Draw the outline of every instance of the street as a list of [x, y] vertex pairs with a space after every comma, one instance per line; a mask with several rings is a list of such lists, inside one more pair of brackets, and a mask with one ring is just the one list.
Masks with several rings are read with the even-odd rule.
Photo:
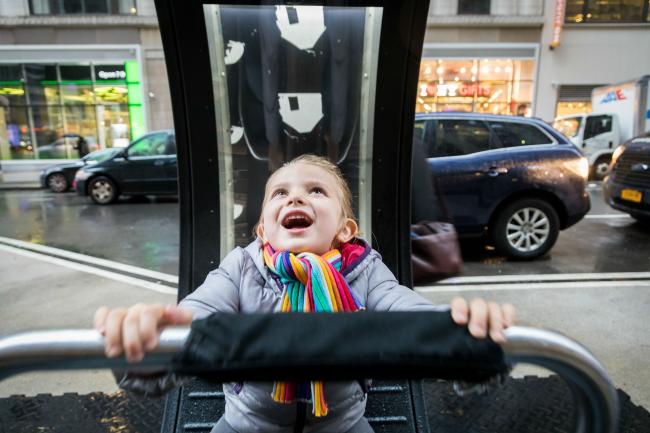
[[[41, 190], [1, 190], [0, 195], [0, 271], [2, 334], [37, 329], [91, 326], [93, 313], [99, 305], [119, 306], [142, 302], [175, 302], [174, 282], [178, 264], [178, 202], [174, 199], [124, 199], [112, 206], [98, 206], [75, 194], [54, 194]], [[462, 242], [466, 268], [461, 276], [416, 290], [436, 303], [447, 303], [453, 296], [476, 297], [512, 303], [517, 307], [519, 324], [557, 330], [585, 344], [607, 368], [617, 386], [629, 394], [636, 405], [650, 406], [650, 372], [643, 368], [650, 354], [645, 319], [650, 303], [650, 230], [626, 215], [610, 209], [602, 202], [600, 186], [594, 183], [589, 189], [593, 208], [584, 220], [563, 232], [550, 254], [540, 260], [529, 262], [511, 262], [476, 242]], [[108, 371], [90, 371], [64, 374], [43, 372], [20, 375], [0, 383], [0, 395], [100, 391], [111, 392], [118, 389]], [[549, 373], [532, 367], [520, 366], [512, 374], [518, 377], [528, 374], [544, 375]]]

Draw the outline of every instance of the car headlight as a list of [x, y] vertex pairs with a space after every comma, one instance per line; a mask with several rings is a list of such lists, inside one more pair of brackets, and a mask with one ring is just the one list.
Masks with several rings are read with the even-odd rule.
[[585, 181], [589, 175], [589, 163], [586, 157], [581, 157], [578, 159], [574, 159], [570, 161], [564, 162], [564, 166], [569, 170], [578, 176], [582, 177]]
[[78, 181], [84, 181], [86, 180], [90, 177], [92, 173], [88, 172], [84, 170], [81, 169], [77, 171], [75, 175], [75, 180]]

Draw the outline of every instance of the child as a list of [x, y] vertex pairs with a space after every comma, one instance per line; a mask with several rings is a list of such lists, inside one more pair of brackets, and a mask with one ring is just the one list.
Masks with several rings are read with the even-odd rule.
[[[380, 311], [450, 310], [455, 323], [469, 326], [470, 334], [483, 339], [488, 333], [494, 341], [504, 342], [503, 329], [511, 325], [514, 317], [514, 308], [509, 305], [501, 306], [478, 299], [468, 303], [460, 298], [453, 299], [451, 306], [435, 306], [415, 292], [399, 284], [376, 252], [357, 236], [358, 228], [352, 212], [350, 191], [338, 168], [326, 159], [304, 154], [281, 167], [267, 181], [261, 216], [256, 229], [257, 239], [245, 248], [237, 248], [226, 256], [217, 270], [210, 272], [204, 283], [177, 306], [137, 305], [127, 309], [100, 308], [95, 315], [95, 327], [106, 336], [106, 354], [112, 358], [124, 352], [130, 362], [140, 361], [146, 351], [156, 347], [159, 332], [164, 326], [185, 324], [216, 312], [222, 312], [355, 311], [361, 309]], [[366, 397], [358, 382], [313, 382], [307, 384], [273, 383], [244, 383], [224, 384], [226, 404], [225, 413], [212, 432], [292, 432], [296, 417], [296, 401], [309, 402], [304, 432], [373, 432], [364, 416]], [[146, 388], [141, 380], [123, 380], [120, 385], [129, 388]]]

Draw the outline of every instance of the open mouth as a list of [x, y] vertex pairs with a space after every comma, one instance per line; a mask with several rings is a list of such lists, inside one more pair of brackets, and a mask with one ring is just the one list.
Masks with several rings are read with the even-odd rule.
[[281, 224], [286, 229], [300, 229], [309, 227], [313, 222], [309, 216], [302, 212], [291, 212], [284, 217]]

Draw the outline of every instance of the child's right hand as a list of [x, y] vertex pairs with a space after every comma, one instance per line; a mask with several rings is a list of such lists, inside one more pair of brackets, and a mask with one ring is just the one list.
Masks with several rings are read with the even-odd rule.
[[139, 362], [144, 357], [144, 353], [157, 347], [159, 334], [164, 327], [172, 325], [189, 325], [192, 320], [192, 311], [173, 305], [164, 306], [159, 304], [137, 304], [129, 308], [122, 308], [110, 309], [106, 307], [102, 307], [97, 310], [94, 317], [94, 326], [105, 338], [105, 350], [108, 357], [116, 357], [124, 353], [129, 362]]

